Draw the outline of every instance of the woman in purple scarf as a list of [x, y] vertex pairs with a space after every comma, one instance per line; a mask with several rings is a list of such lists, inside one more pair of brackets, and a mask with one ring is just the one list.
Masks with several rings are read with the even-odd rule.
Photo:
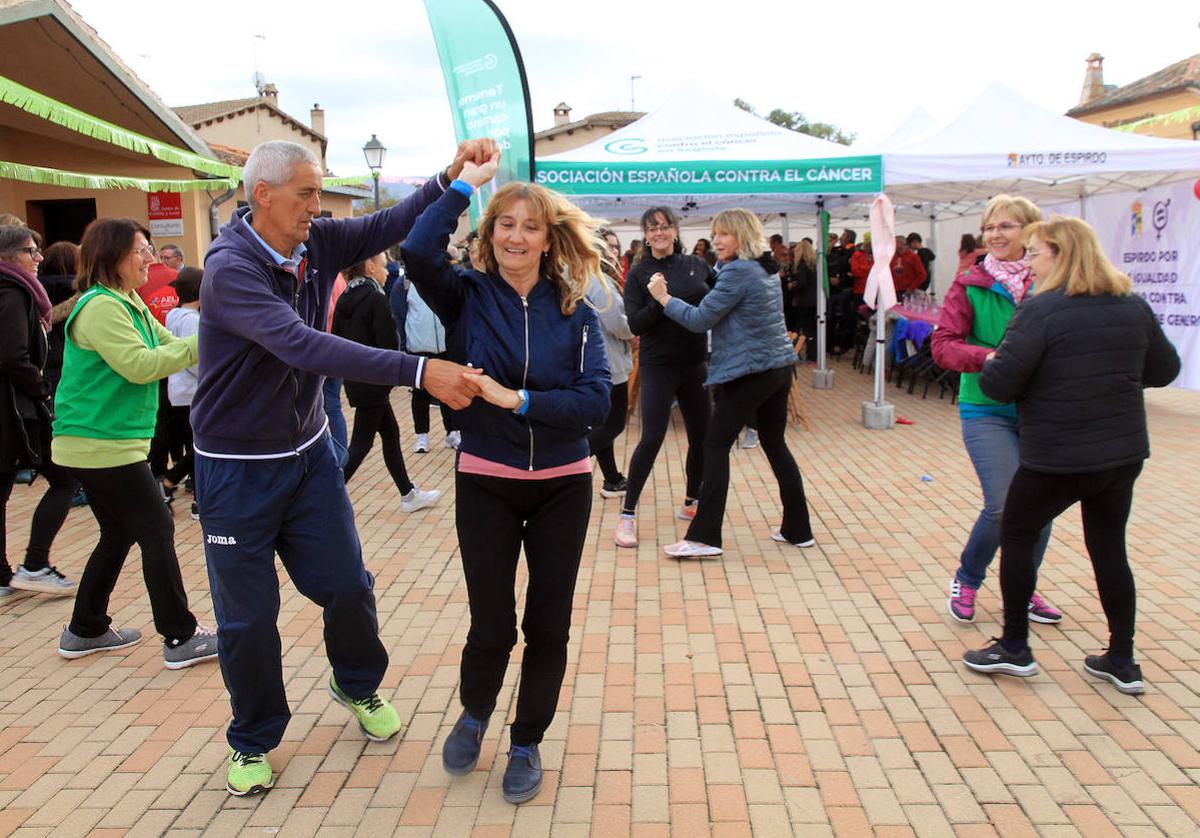
[[[49, 564], [49, 548], [65, 519], [79, 484], [50, 459], [52, 403], [50, 386], [42, 375], [48, 352], [47, 334], [51, 327], [51, 305], [46, 292], [36, 276], [42, 257], [39, 234], [23, 226], [0, 225], [0, 598], [11, 596], [19, 589], [56, 595], [72, 595], [77, 585]], [[33, 469], [46, 478], [50, 486], [34, 512], [25, 562], [14, 571], [7, 561], [5, 512], [18, 469]]]

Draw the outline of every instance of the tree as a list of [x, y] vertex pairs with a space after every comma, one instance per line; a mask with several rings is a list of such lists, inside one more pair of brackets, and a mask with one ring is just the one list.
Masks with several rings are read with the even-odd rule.
[[[850, 145], [857, 136], [853, 133], [846, 133], [836, 126], [829, 123], [817, 122], [811, 122], [799, 111], [786, 111], [776, 107], [765, 117], [767, 121], [793, 131], [806, 134], [845, 145]], [[740, 98], [736, 98], [733, 102], [735, 106], [754, 115], [759, 115], [751, 104]]]

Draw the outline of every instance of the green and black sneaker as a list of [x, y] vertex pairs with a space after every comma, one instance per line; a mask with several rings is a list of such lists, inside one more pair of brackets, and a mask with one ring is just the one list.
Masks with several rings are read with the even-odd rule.
[[376, 693], [364, 699], [353, 699], [343, 692], [332, 675], [328, 685], [328, 692], [335, 701], [350, 710], [356, 718], [362, 731], [370, 740], [380, 742], [389, 740], [403, 729], [399, 716], [391, 704]]
[[265, 753], [243, 753], [230, 748], [226, 789], [233, 796], [244, 796], [264, 792], [273, 786], [273, 773]]

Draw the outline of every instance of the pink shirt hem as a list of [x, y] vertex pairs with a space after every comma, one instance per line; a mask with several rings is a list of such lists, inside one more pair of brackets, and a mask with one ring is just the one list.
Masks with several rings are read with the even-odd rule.
[[521, 469], [487, 460], [462, 451], [459, 455], [457, 468], [459, 472], [483, 476], [522, 480], [543, 480], [579, 474], [592, 474], [592, 465], [590, 459], [586, 457], [574, 462], [555, 467], [533, 470]]

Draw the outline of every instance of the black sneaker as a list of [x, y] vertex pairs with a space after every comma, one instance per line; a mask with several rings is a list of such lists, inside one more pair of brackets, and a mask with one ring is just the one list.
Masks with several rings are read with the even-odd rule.
[[1121, 664], [1113, 663], [1107, 652], [1102, 655], [1090, 655], [1085, 658], [1084, 665], [1085, 670], [1096, 677], [1108, 680], [1122, 693], [1132, 695], [1144, 693], [1145, 689], [1140, 666], [1135, 663], [1129, 664]]
[[615, 482], [604, 481], [600, 493], [601, 497], [608, 499], [622, 497], [626, 494], [628, 482], [624, 475], [620, 475]]
[[1038, 665], [1028, 647], [1019, 653], [1010, 653], [1001, 644], [999, 638], [992, 638], [992, 645], [983, 649], [969, 651], [964, 654], [963, 661], [968, 668], [978, 672], [1014, 675], [1021, 677], [1029, 677], [1038, 673]]
[[197, 503], [193, 501], [190, 506], [190, 515], [191, 519], [196, 521], [200, 520], [200, 514], [199, 509]]

